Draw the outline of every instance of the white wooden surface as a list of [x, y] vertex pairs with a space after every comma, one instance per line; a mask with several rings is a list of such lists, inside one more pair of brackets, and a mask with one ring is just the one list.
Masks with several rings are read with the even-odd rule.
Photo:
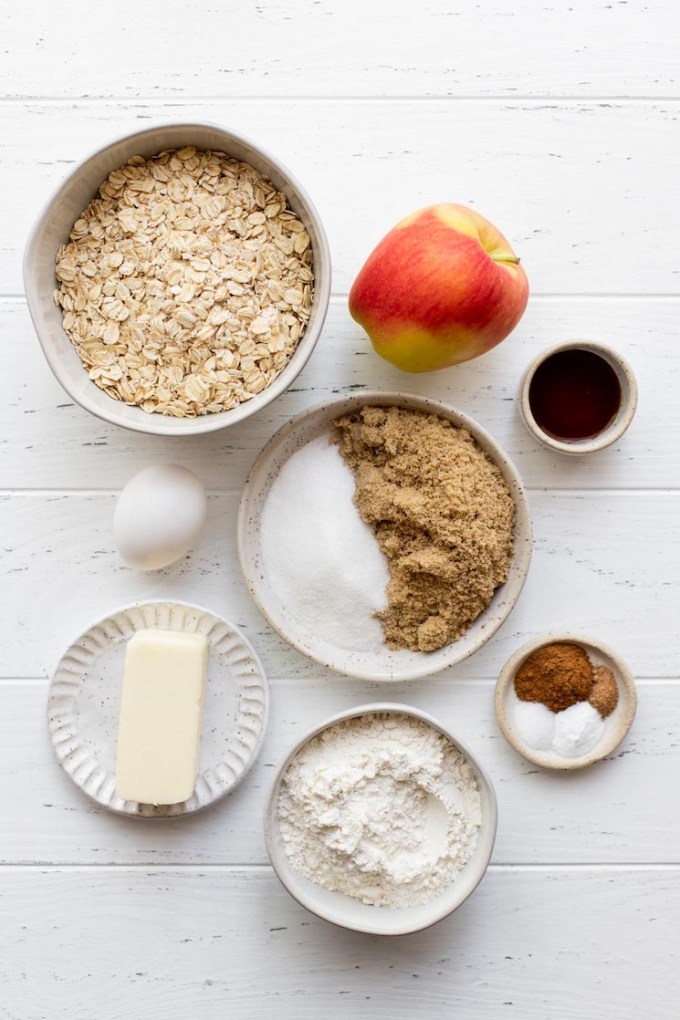
[[[464, 1019], [591, 1020], [676, 1020], [678, 1004], [680, 635], [679, 631], [680, 407], [678, 223], [678, 8], [671, 0], [467, 3], [336, 0], [125, 1], [104, 5], [26, 0], [3, 7], [0, 28], [0, 182], [5, 200], [0, 238], [0, 620], [0, 1019], [5, 1020], [221, 1020], [225, 1018], [427, 1018], [445, 1011]], [[175, 442], [118, 431], [88, 416], [61, 391], [44, 364], [21, 294], [20, 251], [39, 205], [72, 164], [107, 138], [156, 120], [209, 119], [249, 133], [285, 160], [309, 188], [327, 225], [335, 266], [334, 298], [320, 347], [292, 390], [250, 422], [202, 440]], [[537, 534], [533, 570], [519, 605], [496, 639], [466, 663], [428, 681], [388, 688], [345, 680], [308, 663], [271, 633], [247, 597], [235, 558], [234, 524], [240, 486], [262, 443], [294, 412], [343, 389], [400, 387], [446, 399], [481, 420], [509, 450], [529, 487]], [[277, 763], [300, 733], [332, 712], [382, 695], [414, 703], [443, 717], [485, 761], [497, 786], [501, 820], [493, 867], [475, 896], [455, 916], [421, 936], [384, 942], [336, 930], [309, 916], [286, 895], [267, 867], [260, 822], [265, 793]], [[260, 761], [241, 788], [216, 810], [177, 825], [136, 824], [102, 814], [81, 797], [52, 761], [43, 720], [47, 678], [61, 647], [96, 614], [133, 598], [165, 594], [202, 602], [243, 625], [263, 657], [272, 685], [272, 722]], [[501, 225], [522, 255], [534, 289], [528, 312], [511, 340], [482, 360], [436, 376], [405, 377], [376, 358], [346, 311], [345, 294], [368, 249], [397, 218], [422, 203], [449, 199], [471, 203]], [[625, 654], [639, 679], [640, 707], [634, 730], [613, 758], [584, 774], [563, 777], [534, 770], [504, 743], [493, 720], [492, 684], [502, 662], [529, 634], [564, 626], [600, 636]], [[635, 424], [619, 446], [584, 462], [558, 459], [534, 445], [518, 421], [514, 399], [522, 370], [535, 351], [570, 335], [606, 339], [628, 355], [640, 380], [641, 402]], [[140, 575], [118, 565], [109, 527], [116, 493], [138, 468], [164, 458], [193, 465], [211, 492], [209, 526], [188, 560], [156, 575]]]

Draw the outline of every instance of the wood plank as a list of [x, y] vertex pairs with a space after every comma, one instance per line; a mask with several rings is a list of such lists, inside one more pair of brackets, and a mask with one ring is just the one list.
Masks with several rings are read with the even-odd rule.
[[[1, 675], [20, 678], [49, 674], [64, 646], [93, 621], [118, 606], [146, 598], [178, 598], [205, 605], [243, 627], [264, 659], [265, 668], [273, 676], [334, 677], [283, 643], [266, 624], [247, 593], [238, 564], [235, 533], [237, 498], [231, 495], [211, 498], [208, 525], [191, 556], [162, 571], [143, 573], [123, 567], [114, 552], [111, 525], [115, 496], [103, 494], [8, 494], [0, 498], [0, 530], [4, 551], [0, 567], [0, 613], [6, 624]], [[472, 657], [442, 675], [446, 677], [493, 677], [520, 643], [542, 631], [570, 629], [592, 634], [617, 648], [639, 677], [680, 677], [680, 642], [677, 638], [677, 593], [680, 586], [679, 545], [674, 540], [680, 515], [680, 493], [629, 493], [613, 491], [575, 494], [532, 492], [535, 531], [535, 554], [527, 584], [515, 610], [497, 636]]]
[[46, 864], [225, 865], [264, 864], [267, 860], [260, 821], [274, 772], [295, 742], [335, 712], [384, 699], [416, 705], [450, 726], [489, 770], [497, 790], [500, 823], [493, 861], [504, 864], [617, 863], [680, 863], [680, 815], [667, 811], [680, 761], [675, 729], [671, 722], [680, 712], [680, 682], [641, 682], [639, 716], [626, 742], [606, 762], [577, 774], [567, 776], [536, 769], [514, 752], [499, 733], [493, 711], [493, 681], [430, 681], [388, 691], [366, 683], [289, 681], [273, 678], [270, 726], [263, 750], [252, 772], [230, 798], [209, 811], [173, 824], [122, 819], [100, 810], [82, 795], [54, 761], [45, 723], [46, 683], [0, 682], [0, 773], [13, 790], [4, 807], [0, 864]]
[[[0, 485], [4, 488], [121, 488], [137, 470], [157, 460], [186, 461], [209, 489], [239, 492], [256, 455], [273, 434], [294, 414], [341, 391], [367, 389], [405, 390], [442, 399], [472, 416], [488, 429], [513, 458], [528, 486], [543, 488], [635, 488], [680, 486], [680, 448], [675, 438], [680, 426], [680, 405], [675, 397], [680, 387], [680, 362], [672, 356], [680, 307], [675, 299], [638, 300], [591, 298], [533, 299], [521, 324], [509, 340], [485, 357], [434, 375], [404, 374], [374, 354], [365, 336], [349, 316], [344, 298], [332, 302], [325, 330], [313, 357], [289, 391], [247, 422], [212, 435], [175, 440], [132, 433], [100, 421], [73, 404], [52, 375], [43, 356], [23, 301], [0, 302], [0, 345], [6, 370], [0, 375]], [[595, 457], [569, 458], [552, 453], [532, 438], [519, 419], [516, 397], [524, 369], [538, 352], [568, 337], [592, 337], [611, 344], [629, 358], [638, 377], [642, 397], [635, 422], [622, 441]]]
[[275, 1016], [291, 1020], [344, 1020], [353, 1012], [365, 1019], [429, 1017], [442, 1013], [493, 1020], [515, 1015], [525, 1020], [579, 1020], [595, 1016], [631, 1020], [648, 1015], [667, 1020], [676, 1015], [680, 983], [677, 961], [677, 916], [680, 905], [678, 870], [622, 870], [490, 871], [475, 894], [451, 917], [428, 931], [396, 939], [360, 936], [322, 922], [296, 904], [269, 872], [107, 870], [97, 868], [86, 871], [5, 871], [0, 876], [3, 916], [0, 949], [14, 964], [0, 973], [1, 1013], [6, 1020], [115, 1020], [125, 1017], [224, 1019], [225, 1015], [260, 1020]]
[[438, 201], [457, 201], [474, 205], [505, 232], [526, 266], [534, 293], [679, 293], [680, 279], [671, 256], [677, 241], [673, 217], [674, 167], [678, 157], [677, 102], [573, 101], [360, 101], [246, 100], [227, 103], [211, 99], [202, 102], [36, 103], [0, 105], [0, 176], [12, 200], [5, 209], [0, 257], [0, 293], [20, 293], [20, 253], [41, 203], [75, 163], [109, 139], [159, 122], [196, 120], [226, 124], [254, 138], [288, 165], [308, 189], [327, 228], [333, 260], [335, 291], [345, 294], [362, 263], [383, 234], [412, 209]]
[[[199, 0], [188, 5], [180, 0], [118, 0], [115, 8], [93, 8], [80, 24], [77, 41], [68, 20], [59, 16], [58, 8], [33, 0], [25, 0], [21, 7], [8, 6], [3, 13], [3, 60], [0, 84], [3, 94], [14, 96], [147, 95], [190, 96], [287, 95], [517, 95], [677, 95], [677, 61], [672, 42], [678, 28], [671, 0], [656, 0], [648, 4], [593, 4], [583, 0], [535, 8], [531, 4], [451, 5], [441, 0], [423, 0], [417, 7], [380, 0], [343, 0], [342, 4], [316, 0], [275, 0], [255, 6], [227, 0], [216, 7]], [[187, 46], [187, 29], [193, 45]]]

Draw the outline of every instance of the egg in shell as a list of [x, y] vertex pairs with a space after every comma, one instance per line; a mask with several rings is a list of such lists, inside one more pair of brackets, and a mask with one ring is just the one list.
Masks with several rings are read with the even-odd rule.
[[204, 525], [207, 511], [207, 500], [204, 487], [195, 474], [185, 467], [174, 464], [157, 464], [142, 470], [130, 480], [119, 497], [114, 513], [113, 534], [118, 552], [125, 565], [142, 570], [156, 570], [168, 566], [186, 555], [197, 539]]

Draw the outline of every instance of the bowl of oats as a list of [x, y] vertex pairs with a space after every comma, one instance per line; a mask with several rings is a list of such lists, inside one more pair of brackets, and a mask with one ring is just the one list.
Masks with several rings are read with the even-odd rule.
[[273, 157], [240, 135], [209, 124], [176, 124], [150, 128], [115, 141], [94, 153], [75, 169], [47, 203], [31, 233], [24, 257], [25, 292], [34, 325], [51, 370], [70, 396], [90, 412], [107, 421], [140, 432], [165, 435], [192, 435], [224, 428], [258, 411], [290, 386], [309, 358], [321, 332], [329, 301], [331, 272], [328, 244], [317, 211], [296, 179]]

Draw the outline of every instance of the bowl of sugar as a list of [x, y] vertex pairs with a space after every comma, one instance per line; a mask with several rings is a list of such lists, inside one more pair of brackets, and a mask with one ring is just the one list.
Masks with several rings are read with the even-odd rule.
[[533, 543], [527, 498], [518, 472], [503, 450], [481, 426], [457, 410], [428, 398], [400, 393], [365, 392], [332, 400], [304, 411], [281, 428], [257, 457], [243, 490], [238, 519], [238, 547], [243, 573], [252, 597], [270, 624], [288, 643], [318, 663], [346, 675], [376, 681], [404, 681], [428, 675], [455, 664], [481, 647], [504, 622], [518, 599], [528, 571]]
[[475, 757], [445, 726], [421, 710], [398, 703], [373, 703], [340, 713], [312, 729], [292, 748], [277, 771], [265, 809], [265, 838], [272, 866], [285, 888], [301, 905], [318, 916], [344, 928], [377, 935], [402, 935], [425, 929], [451, 914], [471, 895], [486, 873], [493, 848], [497, 821], [496, 797], [490, 780]]

